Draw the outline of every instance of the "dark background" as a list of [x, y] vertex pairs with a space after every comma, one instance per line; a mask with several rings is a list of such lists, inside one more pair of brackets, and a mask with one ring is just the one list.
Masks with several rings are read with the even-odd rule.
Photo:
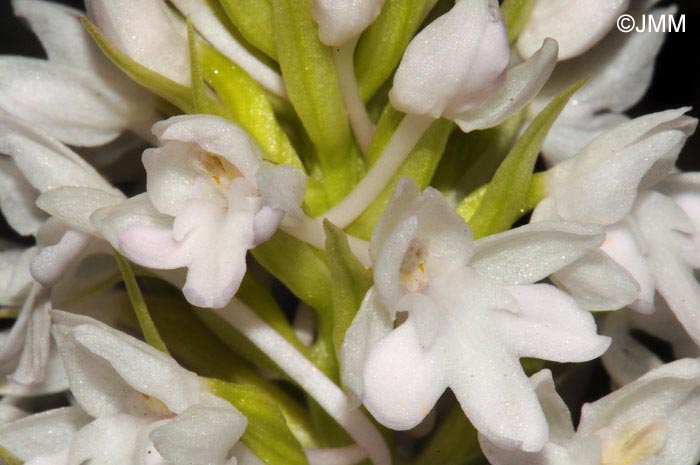
[[[700, 0], [666, 0], [659, 3], [660, 7], [674, 4], [679, 6], [678, 14], [686, 14], [686, 33], [668, 33], [665, 44], [658, 57], [655, 75], [651, 86], [646, 96], [629, 113], [632, 117], [663, 110], [688, 105], [694, 106], [691, 115], [700, 118]], [[0, 53], [41, 56], [43, 52], [39, 42], [24, 25], [13, 16], [10, 0], [0, 0]], [[687, 169], [700, 169], [700, 135], [696, 135], [688, 141], [679, 162], [680, 167]], [[76, 7], [82, 7], [82, 0], [59, 0], [59, 2]]]

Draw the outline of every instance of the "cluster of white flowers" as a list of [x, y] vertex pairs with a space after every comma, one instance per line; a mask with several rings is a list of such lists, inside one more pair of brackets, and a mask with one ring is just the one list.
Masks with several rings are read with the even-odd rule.
[[[12, 0], [15, 14], [26, 21], [46, 49], [46, 59], [0, 55], [0, 208], [8, 227], [0, 251], [0, 341], [0, 462], [15, 465], [349, 465], [360, 463], [539, 465], [696, 465], [700, 460], [700, 262], [700, 175], [676, 169], [678, 155], [698, 124], [685, 107], [629, 119], [624, 113], [646, 93], [665, 34], [616, 31], [619, 15], [672, 15], [676, 8], [655, 8], [655, 0], [404, 0], [85, 0], [86, 13], [44, 0]], [[611, 381], [591, 379], [589, 362], [600, 357]], [[610, 394], [582, 406], [580, 399], [592, 383]], [[670, 357], [638, 337], [641, 332], [670, 345]], [[581, 414], [577, 428], [558, 389]], [[538, 153], [548, 169], [533, 174]]]

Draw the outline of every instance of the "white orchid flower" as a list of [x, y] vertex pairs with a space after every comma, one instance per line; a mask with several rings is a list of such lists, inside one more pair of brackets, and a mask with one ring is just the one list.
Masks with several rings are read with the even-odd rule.
[[674, 199], [655, 190], [669, 188], [668, 179], [678, 155], [686, 139], [695, 129], [697, 120], [683, 115], [687, 108], [657, 113], [638, 118], [601, 135], [574, 157], [550, 170], [546, 180], [548, 196], [538, 205], [531, 220], [561, 220], [599, 224], [605, 228], [606, 238], [600, 252], [584, 258], [553, 275], [553, 279], [576, 298], [580, 305], [593, 310], [614, 310], [627, 305], [643, 313], [653, 313], [655, 293], [659, 292], [693, 340], [700, 341], [700, 318], [697, 313], [700, 306], [700, 288], [692, 272], [700, 263], [692, 237], [697, 234], [692, 221]]
[[616, 464], [695, 465], [700, 459], [700, 446], [695, 431], [700, 408], [700, 362], [696, 359], [684, 359], [657, 368], [636, 381], [593, 403], [584, 405], [578, 428], [574, 430], [568, 409], [557, 393], [549, 370], [544, 370], [532, 376], [530, 380], [545, 411], [550, 428], [550, 440], [539, 453], [531, 453], [505, 449], [480, 434], [482, 450], [492, 465], [611, 465]]
[[613, 339], [610, 347], [602, 357], [602, 361], [615, 386], [623, 386], [635, 380], [653, 369], [663, 365], [664, 361], [650, 348], [637, 338], [641, 334], [652, 337], [669, 344], [673, 359], [690, 358], [700, 358], [700, 348], [687, 333], [673, 313], [662, 299], [657, 299], [656, 310], [653, 314], [643, 314], [630, 309], [623, 309], [606, 315], [601, 327], [601, 332]]
[[[28, 463], [67, 464], [86, 462], [126, 465], [148, 463], [231, 465], [237, 461], [228, 457], [247, 425], [247, 419], [227, 402], [209, 393], [197, 376], [181, 367], [171, 358], [144, 343], [88, 317], [55, 311], [52, 315], [54, 336], [66, 367], [71, 390], [79, 406], [32, 416], [0, 428], [0, 444]], [[37, 439], [27, 439], [29, 434], [42, 432], [51, 426], [56, 431], [39, 447]]]
[[[165, 0], [86, 0], [86, 7], [90, 18], [108, 39], [123, 52], [136, 62], [178, 83], [189, 86], [191, 78], [188, 47], [186, 34], [182, 27], [181, 20], [170, 12]], [[185, 16], [190, 17], [195, 28], [222, 53], [243, 68], [248, 74], [273, 93], [282, 96], [287, 96], [282, 77], [257, 58], [235, 39], [204, 0], [174, 0], [170, 2]]]
[[[624, 33], [613, 27], [604, 37], [595, 36], [596, 43], [578, 42], [589, 36], [578, 33], [580, 27], [592, 33], [598, 29], [588, 24], [587, 20], [595, 20], [594, 15], [578, 15], [577, 7], [588, 8], [615, 21], [619, 15], [616, 11], [627, 2], [617, 1], [600, 8], [588, 4], [592, 2], [575, 1], [557, 6], [562, 13], [573, 15], [566, 20], [552, 16], [552, 25], [556, 24], [564, 31], [575, 32], [560, 42], [559, 62], [550, 79], [528, 109], [528, 115], [533, 117], [564, 89], [585, 78], [589, 78], [585, 85], [574, 94], [547, 135], [542, 150], [546, 162], [553, 165], [570, 158], [600, 134], [628, 120], [624, 113], [641, 99], [651, 82], [655, 59], [666, 37], [666, 33]], [[627, 12], [640, 22], [643, 16], [652, 16], [658, 21], [673, 14], [677, 10], [674, 6], [649, 10], [655, 2], [648, 2], [645, 6], [636, 1]], [[570, 59], [564, 50], [571, 41], [577, 41], [575, 46], [588, 48], [585, 53]], [[597, 26], [609, 26], [608, 21], [601, 19]], [[551, 30], [549, 37], [558, 38]], [[557, 2], [540, 2], [536, 9], [542, 4]]]
[[[341, 354], [343, 378], [345, 383], [381, 423], [393, 429], [404, 430], [415, 426], [426, 416], [445, 389], [450, 387], [475, 428], [497, 443], [530, 451], [537, 451], [546, 443], [547, 429], [545, 418], [518, 360], [522, 356], [565, 362], [590, 360], [602, 354], [609, 344], [608, 338], [597, 335], [594, 321], [589, 313], [579, 308], [569, 296], [550, 285], [533, 283], [598, 248], [602, 240], [599, 229], [564, 223], [551, 223], [519, 228], [474, 242], [469, 227], [451, 208], [438, 192], [430, 188], [421, 194], [412, 182], [404, 180], [399, 185], [384, 215], [375, 228], [371, 244], [374, 272], [374, 283], [346, 335]], [[397, 312], [405, 312], [408, 318], [394, 329]]]
[[237, 291], [246, 269], [245, 257], [248, 250], [271, 238], [286, 214], [290, 219], [303, 217], [300, 206], [305, 190], [306, 179], [302, 172], [286, 165], [276, 166], [262, 162], [260, 152], [244, 131], [237, 126], [220, 118], [206, 115], [174, 117], [154, 125], [154, 132], [165, 145], [144, 152], [143, 159], [148, 179], [148, 192], [117, 206], [100, 210], [93, 215], [93, 221], [113, 246], [133, 261], [147, 267], [158, 269], [189, 268], [183, 290], [189, 302], [202, 307], [224, 307]]
[[[62, 144], [42, 131], [5, 113], [0, 113], [0, 177], [5, 195], [0, 196], [0, 206], [8, 215], [9, 222], [19, 233], [36, 237], [37, 245], [25, 251], [9, 251], [1, 255], [3, 274], [8, 277], [6, 292], [2, 297], [2, 304], [21, 308], [16, 323], [3, 339], [0, 349], [0, 372], [11, 375], [9, 380], [22, 385], [42, 385], [27, 388], [26, 392], [50, 392], [63, 389], [65, 384], [59, 370], [49, 365], [50, 351], [49, 313], [53, 291], [42, 288], [56, 285], [64, 277], [74, 275], [82, 256], [92, 255], [105, 248], [85, 232], [72, 229], [36, 208], [38, 197], [45, 194], [49, 196], [46, 202], [38, 201], [50, 211], [56, 206], [56, 216], [81, 211], [87, 216], [95, 208], [113, 204], [125, 197], [100, 176], [88, 163]], [[52, 205], [50, 196], [62, 194], [64, 189], [84, 188], [97, 194], [88, 202], [68, 202]], [[104, 278], [108, 268], [98, 266], [80, 280], [79, 284], [85, 288]], [[58, 293], [64, 295], [79, 291], [66, 283]], [[23, 390], [9, 385], [5, 390], [17, 392]], [[50, 376], [44, 381], [46, 370], [51, 367]]]
[[4, 77], [0, 83], [0, 109], [32, 123], [63, 142], [75, 146], [94, 146], [106, 144], [117, 138], [124, 131], [131, 130], [141, 135], [146, 134], [156, 115], [153, 98], [139, 86], [131, 81], [104, 57], [78, 19], [81, 12], [58, 4], [39, 0], [13, 0], [15, 14], [25, 19], [39, 38], [48, 56], [48, 60], [14, 56], [0, 56], [0, 74]]

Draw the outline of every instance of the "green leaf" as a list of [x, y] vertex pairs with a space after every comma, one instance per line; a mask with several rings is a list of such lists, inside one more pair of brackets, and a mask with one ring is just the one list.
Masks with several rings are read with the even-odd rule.
[[554, 122], [567, 103], [572, 94], [578, 90], [586, 81], [582, 81], [567, 89], [555, 98], [533, 120], [500, 166], [483, 194], [483, 197], [469, 223], [474, 233], [475, 239], [507, 230], [519, 218], [527, 211], [528, 195], [533, 175], [533, 170], [540, 150], [546, 136]]
[[473, 465], [486, 463], [479, 446], [477, 432], [465, 416], [459, 405], [455, 405], [419, 454], [409, 465]]
[[427, 0], [387, 0], [384, 5], [379, 16], [362, 35], [358, 43], [355, 58], [355, 68], [360, 94], [364, 101], [368, 101], [391, 75], [398, 65], [409, 42], [417, 30], [425, 14]]
[[535, 5], [536, 0], [504, 0], [501, 8], [507, 28], [509, 42], [513, 44], [525, 26]]
[[329, 200], [332, 204], [338, 202], [350, 191], [364, 171], [364, 164], [361, 153], [354, 143], [340, 92], [336, 71], [330, 49], [318, 40], [317, 26], [312, 16], [310, 0], [272, 0], [276, 43], [279, 61], [290, 99], [316, 149], [316, 154], [323, 177], [323, 183]]
[[327, 315], [332, 313], [332, 298], [331, 294], [332, 282], [326, 261], [321, 251], [279, 230], [271, 239], [257, 246], [252, 252], [256, 260], [268, 271], [279, 280], [297, 297], [318, 311]]
[[450, 137], [445, 151], [431, 184], [443, 193], [449, 202], [457, 202], [482, 185], [488, 183], [514, 143], [522, 124], [524, 112], [520, 112], [494, 128], [469, 132], [454, 131]]
[[273, 14], [272, 5], [270, 0], [219, 0], [222, 6], [231, 21], [247, 41], [273, 59], [277, 59], [273, 21]]
[[132, 269], [127, 260], [118, 251], [112, 250], [116, 259], [127, 289], [128, 295], [139, 323], [142, 332], [147, 343], [153, 347], [167, 354], [168, 350], [159, 333], [150, 315], [142, 294]]
[[[453, 123], [447, 120], [441, 119], [435, 121], [426, 131], [384, 189], [369, 206], [347, 229], [348, 234], [364, 239], [369, 239], [371, 232], [384, 211], [400, 179], [404, 177], [413, 179], [421, 189], [426, 188], [429, 184], [444, 152], [448, 138], [454, 127]], [[403, 115], [392, 108], [388, 106], [380, 119], [372, 142], [368, 152], [368, 161], [374, 162], [398, 125]]]
[[338, 357], [346, 331], [352, 322], [366, 293], [372, 284], [372, 275], [355, 256], [349, 247], [346, 234], [339, 228], [325, 219], [324, 226], [326, 237], [326, 253], [328, 257], [332, 282], [333, 314], [333, 327], [332, 336], [335, 352]]
[[0, 445], [0, 463], [7, 465], [22, 465], [23, 462], [6, 449]]
[[267, 92], [241, 68], [212, 47], [206, 44], [201, 44], [200, 52], [203, 65], [202, 70], [204, 79], [216, 92], [224, 106], [230, 111], [235, 122], [245, 129], [252, 136], [263, 151], [263, 158], [277, 164], [285, 163], [305, 171], [304, 167], [301, 162], [287, 135], [282, 129], [276, 117]]
[[195, 108], [191, 96], [191, 90], [187, 87], [171, 80], [151, 70], [132, 59], [109, 41], [96, 26], [85, 17], [81, 15], [81, 22], [103, 52], [112, 62], [134, 80], [155, 94], [159, 96], [186, 113], [195, 113]]
[[239, 385], [212, 379], [208, 382], [212, 393], [227, 400], [243, 414], [248, 420], [248, 425], [242, 437], [243, 443], [267, 465], [308, 465], [308, 461], [301, 445], [293, 435], [279, 409], [269, 396], [253, 386]]

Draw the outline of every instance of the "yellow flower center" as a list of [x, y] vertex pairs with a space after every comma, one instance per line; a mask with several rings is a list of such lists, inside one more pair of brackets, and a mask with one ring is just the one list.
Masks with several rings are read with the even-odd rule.
[[232, 181], [241, 175], [240, 171], [232, 164], [225, 159], [213, 153], [201, 151], [198, 152], [194, 161], [194, 166], [201, 172], [206, 175], [210, 176], [222, 192], [226, 193], [228, 190]]
[[399, 271], [400, 280], [405, 289], [411, 292], [417, 292], [422, 290], [428, 285], [428, 278], [425, 267], [425, 249], [424, 244], [414, 238], [409, 246]]
[[668, 436], [668, 424], [661, 418], [640, 418], [631, 421], [625, 425], [622, 431], [604, 445], [603, 455], [601, 465], [633, 465], [656, 454], [663, 446]]

